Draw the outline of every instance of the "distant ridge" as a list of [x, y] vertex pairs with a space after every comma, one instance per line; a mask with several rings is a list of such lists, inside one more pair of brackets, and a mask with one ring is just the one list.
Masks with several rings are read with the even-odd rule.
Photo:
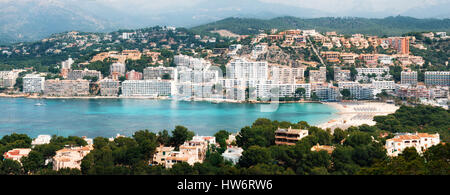
[[450, 19], [419, 19], [411, 17], [400, 16], [381, 18], [383, 19], [373, 19], [354, 17], [330, 17], [312, 18], [310, 19], [287, 16], [285, 17], [278, 17], [270, 19], [237, 18], [233, 17], [210, 23], [191, 28], [194, 31], [198, 33], [205, 32], [209, 32], [213, 30], [227, 30], [240, 35], [254, 34], [258, 33], [260, 29], [265, 30], [276, 28], [280, 30], [291, 29], [315, 29], [319, 31], [336, 31], [343, 34], [347, 34], [358, 33], [381, 36], [384, 35], [390, 36], [401, 35], [408, 32], [437, 31], [443, 31], [450, 32]]

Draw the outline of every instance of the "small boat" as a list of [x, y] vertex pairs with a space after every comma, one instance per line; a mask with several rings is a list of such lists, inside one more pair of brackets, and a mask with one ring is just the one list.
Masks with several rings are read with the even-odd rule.
[[35, 106], [43, 106], [45, 104], [37, 103], [36, 102]]

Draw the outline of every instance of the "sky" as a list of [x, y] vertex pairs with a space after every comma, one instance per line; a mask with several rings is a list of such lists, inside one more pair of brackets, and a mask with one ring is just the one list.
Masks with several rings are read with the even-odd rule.
[[[431, 6], [448, 5], [450, 0], [253, 0], [257, 3], [267, 3], [314, 9], [330, 13], [353, 15], [352, 12], [358, 12], [368, 10], [375, 12], [383, 12], [390, 13], [393, 15], [402, 13], [413, 8], [418, 8]], [[127, 8], [151, 10], [159, 12], [165, 9], [178, 8], [194, 8], [199, 5], [206, 2], [214, 2], [221, 6], [224, 1], [230, 2], [230, 0], [82, 0], [85, 1], [95, 1], [102, 4], [109, 5], [116, 8]], [[241, 0], [245, 2], [250, 0]], [[232, 6], [231, 2], [228, 6]]]

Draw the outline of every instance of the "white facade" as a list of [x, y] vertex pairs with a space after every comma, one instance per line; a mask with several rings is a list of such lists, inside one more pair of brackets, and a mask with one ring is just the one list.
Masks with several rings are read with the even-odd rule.
[[228, 147], [224, 152], [222, 155], [223, 159], [227, 161], [231, 161], [233, 164], [237, 164], [238, 163], [240, 158], [242, 155], [243, 149], [239, 147]]
[[256, 62], [248, 61], [244, 59], [233, 59], [227, 66], [227, 78], [234, 79], [242, 79], [247, 80], [251, 79], [263, 81], [268, 79], [268, 64], [266, 61], [260, 62]]
[[168, 96], [175, 95], [176, 93], [175, 82], [171, 81], [159, 80], [128, 80], [123, 82], [122, 83], [122, 95], [125, 96], [152, 96], [150, 97], [159, 96]]
[[270, 78], [273, 80], [278, 80], [278, 83], [283, 84], [293, 84], [304, 79], [304, 69], [302, 68], [295, 68], [279, 66], [272, 66], [270, 69]]
[[33, 140], [31, 144], [34, 146], [36, 145], [49, 144], [51, 139], [51, 136], [49, 135], [38, 135], [38, 137]]
[[421, 154], [427, 149], [432, 146], [436, 145], [440, 143], [440, 138], [438, 133], [434, 134], [423, 133], [419, 133], [415, 133], [397, 134], [394, 138], [386, 140], [386, 144], [385, 147], [387, 151], [387, 155], [390, 156], [397, 156], [406, 148], [410, 147], [414, 147], [419, 154]]
[[45, 79], [45, 78], [37, 74], [27, 74], [23, 79], [23, 92], [26, 93], [41, 93], [44, 91]]

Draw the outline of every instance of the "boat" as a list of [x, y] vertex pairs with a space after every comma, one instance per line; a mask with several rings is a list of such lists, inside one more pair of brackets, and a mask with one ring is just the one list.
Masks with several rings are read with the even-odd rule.
[[41, 106], [45, 104], [40, 103], [36, 103], [35, 106]]

